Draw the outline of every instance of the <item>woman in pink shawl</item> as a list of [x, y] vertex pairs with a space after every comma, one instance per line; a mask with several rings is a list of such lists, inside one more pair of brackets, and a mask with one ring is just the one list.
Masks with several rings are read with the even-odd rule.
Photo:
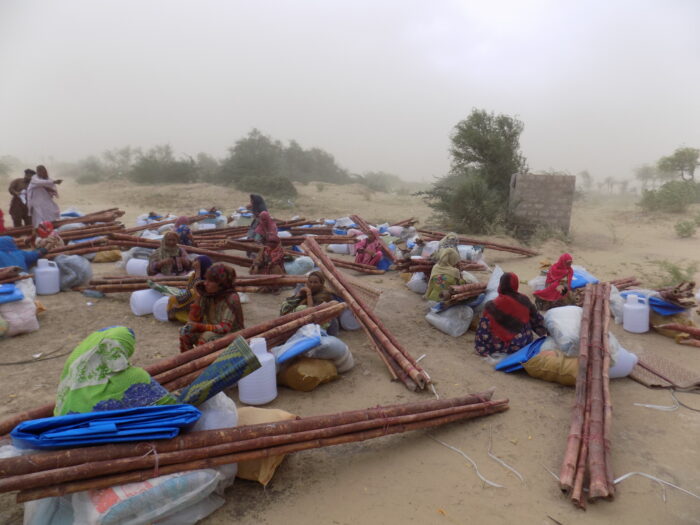
[[381, 248], [381, 240], [377, 237], [378, 231], [376, 228], [370, 228], [370, 235], [355, 244], [355, 251], [356, 255], [355, 260], [356, 263], [365, 264], [375, 266], [382, 260], [383, 254]]
[[39, 165], [36, 169], [37, 174], [32, 177], [27, 189], [27, 204], [33, 227], [36, 228], [44, 221], [55, 221], [59, 219], [60, 215], [60, 211], [58, 206], [53, 199], [58, 197], [57, 185], [62, 183], [62, 180], [51, 180], [48, 175], [47, 169], [43, 165]]
[[573, 270], [572, 265], [573, 259], [570, 254], [566, 253], [561, 255], [557, 261], [549, 268], [546, 278], [545, 288], [534, 292], [538, 309], [543, 310], [566, 305], [571, 303], [570, 296], [572, 277], [573, 279]]
[[262, 211], [259, 216], [259, 222], [255, 230], [256, 236], [259, 236], [264, 247], [258, 254], [254, 261], [250, 271], [251, 274], [284, 274], [284, 251], [278, 234], [278, 230], [277, 226], [267, 211]]

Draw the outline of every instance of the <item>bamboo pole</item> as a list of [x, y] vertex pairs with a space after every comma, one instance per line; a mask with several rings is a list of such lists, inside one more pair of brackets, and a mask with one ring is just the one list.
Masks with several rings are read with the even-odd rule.
[[606, 336], [603, 332], [603, 307], [604, 299], [603, 294], [605, 289], [605, 285], [596, 285], [596, 302], [594, 312], [594, 336], [591, 346], [591, 363], [589, 380], [590, 416], [590, 428], [588, 441], [589, 499], [608, 497], [606, 469], [605, 460], [604, 427], [605, 407], [603, 385], [603, 347]]
[[[220, 350], [171, 370], [159, 375], [154, 379], [170, 391], [186, 387], [194, 381], [204, 369], [216, 360], [223, 350]], [[254, 336], [268, 340], [276, 340], [281, 337], [284, 341], [301, 327], [307, 324], [323, 324], [338, 316], [345, 308], [344, 303], [336, 303], [328, 308], [315, 312], [285, 324], [273, 327], [266, 331], [258, 333]]]
[[161, 440], [123, 444], [110, 444], [37, 452], [30, 454], [0, 459], [0, 477], [3, 478], [62, 468], [92, 462], [140, 456], [150, 451], [161, 453], [212, 446], [222, 443], [255, 439], [263, 437], [287, 434], [318, 429], [334, 425], [343, 425], [380, 418], [392, 417], [425, 412], [464, 405], [471, 405], [488, 402], [492, 399], [495, 387], [485, 391], [456, 397], [374, 407], [331, 414], [327, 414], [282, 421], [186, 433], [169, 440]]
[[604, 302], [603, 309], [603, 367], [602, 371], [603, 381], [604, 417], [604, 429], [603, 436], [605, 451], [606, 483], [609, 497], [614, 497], [615, 490], [611, 454], [612, 414], [612, 402], [610, 394], [610, 388], [609, 371], [611, 359], [609, 336], [610, 314], [610, 291], [611, 285], [607, 284], [603, 292], [603, 298]]
[[[193, 360], [225, 348], [239, 336], [246, 338], [253, 337], [257, 334], [268, 331], [273, 327], [281, 323], [285, 324], [303, 317], [307, 317], [311, 313], [326, 309], [339, 303], [334, 301], [315, 306], [304, 310], [287, 314], [276, 319], [264, 322], [224, 336], [216, 340], [195, 347], [185, 353], [180, 353], [174, 356], [164, 358], [143, 368], [153, 377], [166, 371]], [[55, 405], [51, 403], [6, 418], [0, 422], [0, 436], [8, 434], [15, 426], [24, 421], [53, 416], [53, 410]]]
[[497, 405], [474, 412], [465, 412], [408, 423], [389, 425], [373, 429], [325, 438], [319, 438], [301, 442], [230, 454], [159, 467], [157, 471], [152, 468], [120, 474], [112, 475], [22, 491], [17, 496], [18, 503], [46, 497], [63, 495], [90, 489], [105, 488], [125, 483], [143, 481], [160, 475], [207, 468], [265, 457], [281, 455], [299, 451], [360, 441], [408, 431], [429, 428], [461, 420], [488, 415], [507, 410], [508, 405]]
[[341, 294], [356, 315], [360, 317], [361, 323], [370, 337], [374, 337], [382, 348], [390, 355], [418, 386], [422, 389], [430, 382], [430, 378], [407, 351], [403, 348], [390, 331], [385, 328], [374, 312], [370, 310], [358, 295], [354, 293], [349, 284], [340, 272], [334, 268], [333, 264], [323, 252], [313, 238], [309, 238], [304, 245], [308, 253], [331, 281]]
[[656, 328], [679, 332], [683, 333], [688, 334], [695, 338], [700, 338], [700, 328], [692, 326], [688, 326], [675, 323], [668, 323], [660, 325]]
[[101, 246], [88, 247], [72, 250], [67, 250], [63, 252], [58, 253], [54, 253], [46, 256], [47, 259], [52, 259], [59, 255], [83, 255], [93, 253], [118, 250], [120, 248], [115, 245], [105, 245]]
[[592, 285], [588, 284], [585, 289], [582, 318], [581, 322], [579, 344], [578, 372], [576, 383], [575, 403], [571, 415], [570, 430], [567, 440], [567, 444], [560, 472], [560, 488], [564, 491], [572, 491], [574, 484], [574, 479], [581, 445], [587, 395], [586, 384], [588, 365], [588, 354], [591, 326], [591, 318], [594, 296]]
[[[459, 242], [466, 244], [483, 246], [498, 251], [502, 251], [509, 252], [521, 255], [532, 256], [540, 255], [538, 252], [524, 248], [500, 244], [484, 240], [467, 237], [462, 235], [458, 235]], [[422, 229], [416, 230], [421, 234], [432, 237], [438, 240], [444, 237], [446, 233], [438, 231], [434, 231]]]
[[[248, 258], [230, 255], [216, 251], [178, 244], [178, 246], [184, 249], [187, 253], [191, 253], [199, 255], [206, 255], [216, 261], [227, 262], [241, 266], [252, 266], [252, 261]], [[136, 238], [126, 239], [127, 235], [113, 233], [108, 236], [111, 240], [111, 244], [120, 246], [135, 247], [142, 247], [156, 249], [160, 246], [160, 241], [149, 241]]]
[[34, 275], [32, 274], [28, 274], [26, 275], [19, 276], [4, 278], [5, 279], [0, 279], [0, 284], [4, 284], [13, 283], [20, 280], [29, 279], [34, 277]]
[[[124, 230], [124, 233], [129, 234], [151, 229], [157, 229], [164, 225], [176, 223], [177, 218], [172, 218], [174, 219], [169, 219], [151, 223], [145, 225], [129, 228]], [[208, 214], [206, 215], [200, 215], [192, 216], [188, 217], [188, 223], [190, 224], [201, 221], [207, 219], [216, 217], [212, 214]]]
[[354, 422], [289, 433], [269, 435], [250, 439], [221, 441], [202, 447], [196, 447], [169, 452], [161, 452], [127, 457], [114, 460], [99, 460], [78, 465], [0, 479], [0, 493], [28, 489], [37, 489], [71, 481], [88, 479], [101, 476], [157, 467], [258, 449], [307, 441], [315, 439], [326, 438], [389, 426], [410, 423], [459, 414], [480, 413], [499, 407], [507, 407], [507, 400], [468, 404], [421, 412], [392, 416], [386, 415]]

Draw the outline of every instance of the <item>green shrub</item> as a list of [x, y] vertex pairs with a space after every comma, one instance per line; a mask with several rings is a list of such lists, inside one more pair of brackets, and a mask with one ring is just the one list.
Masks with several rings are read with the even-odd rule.
[[687, 238], [691, 237], [695, 234], [696, 230], [696, 225], [695, 221], [680, 221], [675, 224], [675, 230], [678, 236], [682, 238]]
[[282, 177], [269, 177], [247, 176], [239, 179], [234, 182], [235, 187], [242, 191], [256, 193], [279, 198], [292, 198], [297, 196], [297, 191], [293, 184], [289, 179]]
[[79, 184], [93, 184], [98, 183], [103, 181], [105, 179], [98, 173], [83, 173], [76, 177], [76, 182]]
[[698, 262], [693, 262], [684, 267], [680, 264], [673, 263], [669, 261], [663, 260], [661, 261], [654, 261], [662, 272], [663, 274], [658, 282], [653, 286], [656, 288], [675, 286], [683, 282], [694, 281], [694, 276], [698, 269]]
[[665, 183], [657, 190], [644, 190], [642, 193], [642, 198], [638, 205], [648, 212], [658, 211], [674, 213], [682, 213], [686, 211], [689, 205], [697, 201], [699, 191], [698, 185], [692, 182], [675, 180]]

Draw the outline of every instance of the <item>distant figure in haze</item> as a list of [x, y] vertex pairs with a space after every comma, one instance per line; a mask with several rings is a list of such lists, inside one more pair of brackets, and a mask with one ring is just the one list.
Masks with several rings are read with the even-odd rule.
[[265, 211], [268, 211], [263, 197], [257, 194], [250, 194], [250, 203], [246, 206], [253, 213], [253, 220], [250, 226], [246, 238], [255, 240], [257, 242], [263, 242], [262, 237], [256, 237], [256, 233], [260, 220], [260, 214]]
[[50, 180], [47, 170], [42, 164], [36, 167], [36, 174], [32, 177], [27, 189], [27, 204], [34, 228], [38, 227], [43, 221], [54, 221], [59, 219], [60, 215], [60, 209], [53, 199], [58, 197], [57, 185], [61, 184], [62, 180]]
[[8, 190], [12, 197], [10, 204], [9, 212], [12, 218], [14, 227], [29, 226], [31, 221], [27, 205], [27, 189], [33, 176], [36, 172], [30, 169], [24, 169], [24, 178], [17, 178], [12, 181]]

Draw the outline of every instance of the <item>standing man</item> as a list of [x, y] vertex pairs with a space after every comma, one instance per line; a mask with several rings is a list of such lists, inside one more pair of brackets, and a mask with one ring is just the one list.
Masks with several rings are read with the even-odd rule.
[[50, 180], [47, 170], [44, 165], [39, 165], [36, 170], [36, 174], [32, 177], [27, 189], [27, 203], [31, 217], [32, 223], [35, 228], [45, 221], [54, 221], [59, 219], [60, 215], [60, 210], [54, 199], [58, 197], [57, 185], [61, 184], [62, 180]]
[[12, 218], [14, 227], [20, 227], [24, 225], [31, 225], [31, 220], [26, 202], [27, 202], [26, 191], [32, 177], [37, 172], [27, 168], [24, 172], [24, 178], [18, 178], [13, 180], [9, 187], [9, 192], [12, 196], [9, 211]]

